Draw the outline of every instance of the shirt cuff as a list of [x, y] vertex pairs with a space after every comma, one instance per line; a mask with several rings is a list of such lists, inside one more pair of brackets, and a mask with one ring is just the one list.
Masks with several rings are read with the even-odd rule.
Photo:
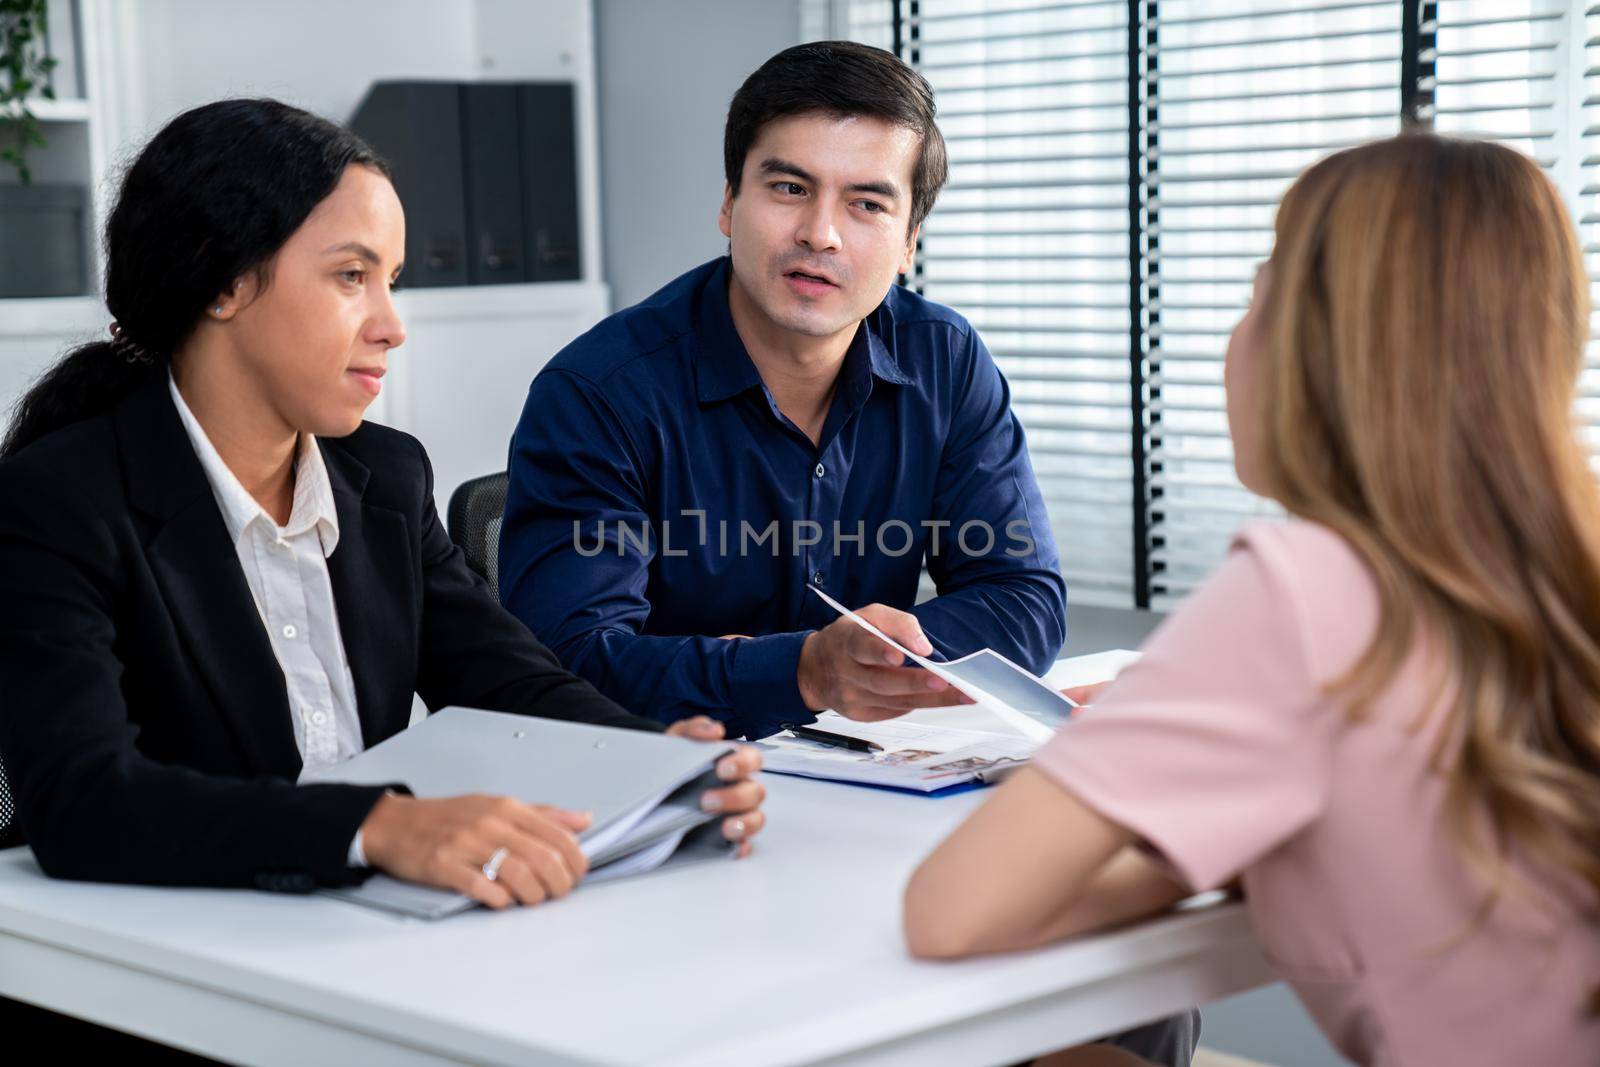
[[801, 647], [812, 630], [738, 639], [730, 668], [730, 685], [735, 707], [728, 726], [741, 729], [745, 737], [754, 740], [779, 732], [785, 723], [811, 723], [815, 717], [800, 697], [797, 676]]
[[[365, 869], [370, 867], [364, 849], [362, 828], [358, 826], [348, 848], [347, 855], [347, 867], [354, 869]], [[392, 787], [385, 789], [384, 796], [392, 796], [401, 795], [404, 786], [397, 789]], [[409, 790], [405, 790], [405, 794], [409, 795]]]

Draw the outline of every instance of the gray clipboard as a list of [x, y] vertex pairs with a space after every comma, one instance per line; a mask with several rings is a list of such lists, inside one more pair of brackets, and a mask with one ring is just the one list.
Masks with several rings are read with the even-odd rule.
[[[306, 772], [301, 781], [379, 785], [401, 782], [417, 797], [434, 798], [479, 793], [510, 796], [531, 804], [548, 804], [592, 813], [593, 821], [579, 839], [593, 869], [627, 856], [669, 835], [691, 830], [717, 817], [699, 810], [699, 793], [724, 784], [715, 777], [715, 762], [736, 749], [733, 744], [714, 744], [643, 732], [450, 706], [343, 763]], [[382, 907], [385, 879], [379, 874], [368, 887], [332, 891], [347, 899]], [[425, 902], [436, 891], [415, 888], [416, 907], [389, 907], [410, 914], [461, 910]], [[641, 818], [659, 812], [657, 817], [641, 825]]]

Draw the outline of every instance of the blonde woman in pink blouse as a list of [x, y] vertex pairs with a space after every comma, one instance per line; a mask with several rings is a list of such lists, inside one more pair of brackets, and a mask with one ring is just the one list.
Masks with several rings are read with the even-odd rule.
[[[1247, 527], [1220, 568], [1151, 638], [1142, 657], [920, 865], [905, 892], [905, 931], [919, 957], [955, 957], [1028, 948], [1159, 911], [1187, 894], [1240, 881], [1262, 947], [1341, 1052], [1362, 1065], [1595, 1067], [1600, 1057], [1600, 495], [1572, 416], [1590, 314], [1582, 253], [1557, 191], [1531, 160], [1502, 146], [1412, 133], [1339, 153], [1310, 168], [1287, 193], [1277, 214], [1275, 247], [1227, 350], [1228, 415], [1240, 481], [1285, 506], [1291, 521]], [[1060, 1056], [1072, 1063], [1134, 1063], [1119, 1051], [1092, 1045]]]

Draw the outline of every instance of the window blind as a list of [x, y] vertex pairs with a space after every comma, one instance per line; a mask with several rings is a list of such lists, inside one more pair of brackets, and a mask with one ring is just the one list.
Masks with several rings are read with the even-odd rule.
[[[910, 285], [968, 315], [984, 334], [1008, 378], [1052, 515], [1075, 601], [1171, 608], [1215, 566], [1240, 523], [1279, 512], [1236, 484], [1226, 426], [1222, 368], [1228, 334], [1248, 303], [1255, 266], [1270, 252], [1275, 205], [1294, 177], [1322, 155], [1398, 131], [1404, 105], [1441, 131], [1498, 139], [1534, 157], [1553, 175], [1577, 221], [1591, 280], [1600, 275], [1600, 5], [1574, 0], [1079, 0], [803, 0], [808, 35], [849, 37], [896, 50], [934, 85], [952, 156], [952, 183], [928, 223]], [[1600, 447], [1600, 346], [1591, 345], [1578, 411], [1591, 447]]]
[[921, 0], [902, 20], [902, 48], [933, 85], [950, 157], [950, 182], [924, 229], [910, 286], [966, 315], [984, 338], [1011, 387], [1013, 410], [1022, 422], [1061, 555], [1063, 572], [1078, 601], [1132, 604], [1134, 565], [1129, 526], [1134, 493], [1131, 453], [1127, 91], [1128, 68], [1126, 6], [1101, 2], [1004, 5], [967, 0]]
[[1165, 609], [1195, 587], [1225, 554], [1230, 537], [1243, 522], [1279, 511], [1237, 484], [1224, 409], [1223, 365], [1228, 335], [1248, 304], [1255, 267], [1270, 253], [1276, 205], [1293, 178], [1315, 160], [1337, 149], [1394, 133], [1400, 126], [1401, 3], [1392, 0], [1299, 4], [1279, 0], [1162, 0], [1145, 41], [1151, 137], [1144, 185], [1148, 211], [1146, 264], [1154, 292], [1149, 304], [1151, 477], [1150, 484], [1150, 606]]
[[843, 22], [812, 29], [894, 48], [927, 77], [935, 92], [950, 161], [950, 181], [923, 229], [910, 287], [963, 313], [979, 331], [1009, 383], [1014, 410], [1023, 424], [1074, 602], [1132, 605], [1136, 568], [1130, 521], [1135, 506], [1130, 361], [1129, 151], [1127, 142], [1128, 8], [1124, 3], [957, 0], [921, 0], [893, 3], [836, 4]]
[[[1600, 71], [1600, 5], [1506, 0], [1440, 0], [1431, 7], [1435, 77], [1431, 90], [1434, 125], [1439, 131], [1496, 139], [1537, 159], [1560, 188], [1578, 230], [1590, 279], [1591, 303], [1600, 297], [1593, 284], [1600, 271], [1600, 220], [1595, 196], [1600, 190], [1595, 83]], [[1592, 338], [1580, 384], [1577, 414], [1592, 452], [1600, 445], [1600, 352]], [[1591, 339], [1600, 322], [1591, 314]]]

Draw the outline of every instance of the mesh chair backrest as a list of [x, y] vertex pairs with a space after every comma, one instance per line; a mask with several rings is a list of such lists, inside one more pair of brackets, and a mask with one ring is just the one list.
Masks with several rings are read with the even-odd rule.
[[454, 491], [448, 504], [447, 527], [452, 540], [462, 549], [469, 567], [485, 579], [494, 593], [499, 595], [498, 547], [507, 491], [508, 477], [504, 471], [468, 480]]
[[3, 761], [0, 759], [0, 849], [8, 848], [22, 843], [22, 837], [19, 823]]

